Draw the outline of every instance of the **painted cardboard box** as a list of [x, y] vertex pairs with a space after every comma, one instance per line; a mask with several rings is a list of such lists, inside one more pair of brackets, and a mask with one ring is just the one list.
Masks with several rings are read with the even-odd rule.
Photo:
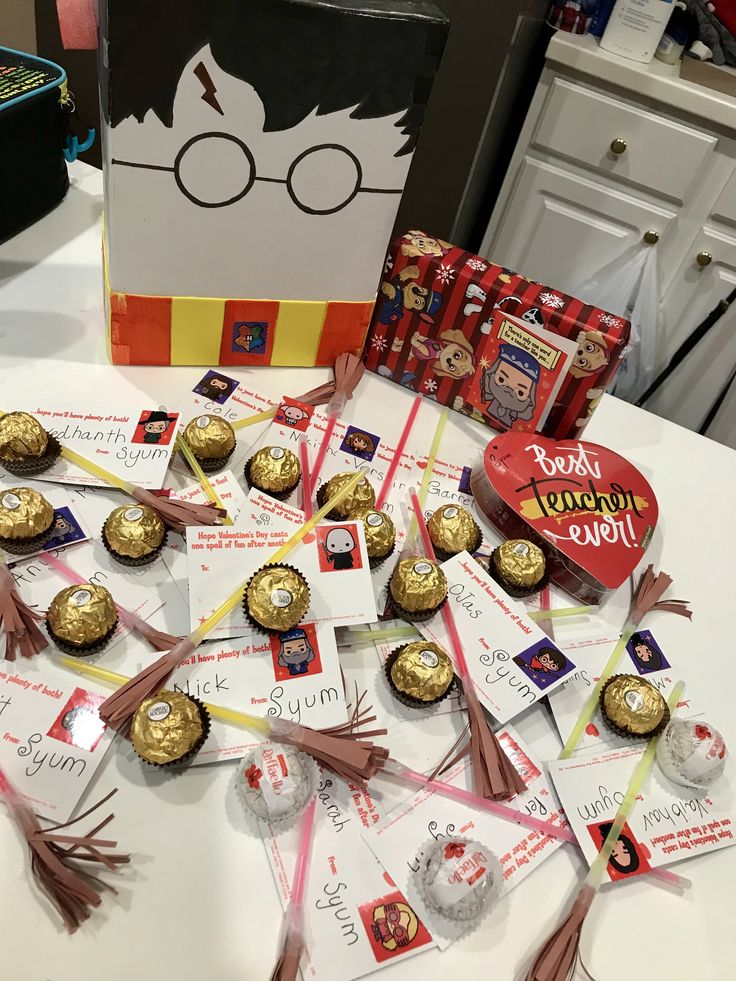
[[429, 0], [392, 0], [379, 6], [369, 0], [108, 0], [102, 3], [100, 59], [105, 189], [105, 254], [107, 307], [112, 361], [119, 364], [328, 365], [342, 351], [361, 352], [372, 312], [382, 263], [447, 32], [447, 20]]
[[[566, 371], [555, 387], [546, 389], [550, 399], [539, 431], [560, 439], [576, 437], [583, 431], [599, 400], [611, 382], [627, 348], [630, 332], [629, 322], [414, 229], [396, 240], [389, 249], [379, 296], [363, 354], [368, 369], [502, 431], [508, 428], [534, 430], [533, 409], [545, 397], [540, 382], [544, 367], [512, 343], [498, 343], [498, 330], [524, 328], [548, 339], [559, 336], [567, 351]], [[507, 390], [510, 379], [519, 381], [523, 401], [508, 409], [512, 396]]]

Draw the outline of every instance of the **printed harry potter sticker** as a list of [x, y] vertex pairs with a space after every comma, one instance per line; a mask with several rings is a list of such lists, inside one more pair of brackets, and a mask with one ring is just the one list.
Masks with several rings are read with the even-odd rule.
[[340, 446], [340, 450], [348, 453], [360, 459], [368, 461], [372, 460], [378, 448], [381, 438], [373, 434], [368, 433], [353, 426], [348, 426], [345, 436]]
[[131, 442], [138, 444], [143, 443], [147, 444], [168, 445], [171, 441], [175, 431], [175, 425], [178, 418], [178, 414], [169, 415], [166, 411], [154, 410], [142, 413], [138, 422]]
[[543, 639], [513, 658], [514, 662], [539, 689], [543, 690], [571, 671], [574, 666], [570, 660], [547, 639]]
[[639, 674], [645, 674], [670, 668], [671, 666], [649, 630], [642, 630], [634, 633], [625, 647]]
[[218, 372], [210, 370], [193, 389], [194, 393], [198, 394], [218, 404], [223, 404], [232, 394], [238, 388], [238, 381]]
[[47, 732], [49, 737], [90, 752], [94, 750], [105, 731], [105, 725], [100, 718], [98, 710], [106, 696], [91, 693], [81, 688], [76, 688]]
[[289, 398], [285, 397], [280, 404], [276, 415], [274, 419], [274, 423], [279, 425], [286, 426], [296, 431], [302, 432], [306, 432], [314, 411], [314, 407]]
[[[607, 869], [610, 879], [614, 881], [642, 874], [651, 871], [648, 859], [648, 850], [635, 837], [628, 824], [624, 823], [621, 833], [615, 844], [607, 865]], [[609, 821], [586, 826], [598, 850], [601, 849], [612, 827], [614, 822]]]
[[275, 680], [282, 681], [306, 675], [315, 675], [321, 673], [323, 669], [314, 624], [306, 624], [284, 632], [269, 635], [274, 668]]
[[400, 891], [396, 891], [390, 894], [361, 905], [358, 910], [374, 956], [378, 963], [394, 958], [408, 951], [433, 942], [431, 936], [413, 908], [408, 903]]
[[317, 527], [316, 534], [318, 545], [319, 570], [325, 572], [361, 569], [363, 567], [355, 524]]

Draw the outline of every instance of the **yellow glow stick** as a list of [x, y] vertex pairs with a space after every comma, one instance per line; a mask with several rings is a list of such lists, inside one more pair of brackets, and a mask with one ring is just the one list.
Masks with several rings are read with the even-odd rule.
[[574, 727], [567, 740], [560, 754], [559, 759], [566, 759], [571, 757], [598, 705], [601, 691], [606, 682], [615, 670], [623, 654], [626, 645], [633, 635], [635, 628], [632, 624], [627, 624], [601, 673], [598, 681], [593, 688], [583, 707]]
[[61, 456], [74, 464], [83, 470], [89, 473], [129, 494], [133, 493], [134, 485], [120, 477], [105, 469], [75, 451], [63, 446], [61, 447]]
[[176, 438], [176, 447], [180, 451], [187, 461], [203, 490], [212, 503], [225, 512], [223, 520], [223, 525], [232, 525], [233, 522], [224, 506], [222, 501], [196, 459], [189, 446], [179, 433]]
[[[417, 496], [422, 507], [425, 505], [430, 481], [448, 417], [448, 410], [444, 409], [439, 417], [430, 449], [425, 470]], [[414, 515], [411, 520], [406, 542], [411, 543], [417, 534], [418, 528]]]
[[396, 640], [406, 640], [420, 637], [419, 633], [411, 627], [369, 631], [349, 631], [345, 639], [337, 638], [338, 647], [353, 647], [368, 646], [373, 643], [390, 642]]
[[541, 620], [572, 617], [587, 614], [595, 610], [595, 607], [587, 605], [571, 607], [548, 610], [540, 610], [526, 613], [531, 620]]
[[267, 420], [275, 417], [278, 410], [278, 405], [272, 409], [263, 411], [232, 423], [231, 424], [234, 430], [238, 430]]
[[[626, 792], [607, 836], [585, 879], [584, 885], [597, 889], [603, 879], [608, 862], [622, 830], [632, 811], [643, 783], [654, 761], [659, 735], [649, 739], [646, 751], [637, 765]], [[668, 700], [668, 706], [673, 717], [684, 688], [684, 682], [678, 682], [673, 689]]]
[[[254, 730], [263, 735], [269, 736], [271, 729], [267, 721], [251, 715], [206, 702], [203, 703], [212, 717], [242, 727]], [[108, 683], [117, 688], [131, 680], [125, 676], [75, 658], [67, 657], [61, 657], [57, 659], [64, 667], [69, 668], [79, 674]]]
[[[336, 505], [351, 493], [360, 480], [364, 479], [363, 471], [357, 471], [352, 478], [283, 544], [262, 565], [271, 565], [280, 563], [326, 515], [333, 510]], [[244, 590], [250, 577], [247, 578], [202, 625], [190, 634], [189, 638], [196, 647], [216, 625], [236, 607], [242, 600]]]

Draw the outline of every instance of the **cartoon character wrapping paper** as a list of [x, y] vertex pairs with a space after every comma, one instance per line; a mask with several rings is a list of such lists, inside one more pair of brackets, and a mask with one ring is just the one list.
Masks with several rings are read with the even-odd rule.
[[[415, 229], [397, 239], [389, 249], [375, 310], [364, 352], [366, 366], [384, 377], [498, 429], [507, 428], [502, 417], [477, 409], [478, 396], [474, 389], [496, 310], [528, 324], [531, 329], [542, 329], [574, 341], [578, 346], [542, 428], [544, 435], [567, 439], [582, 433], [600, 399], [610, 385], [627, 348], [631, 323], [559, 291], [529, 280], [523, 276]], [[512, 426], [514, 413], [506, 414], [506, 424]]]

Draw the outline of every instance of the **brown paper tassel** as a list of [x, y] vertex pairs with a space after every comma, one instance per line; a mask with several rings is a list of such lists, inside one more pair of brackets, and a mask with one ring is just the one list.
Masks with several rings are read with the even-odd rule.
[[178, 641], [174, 647], [123, 685], [103, 702], [99, 709], [99, 716], [104, 722], [116, 731], [125, 729], [142, 702], [163, 689], [174, 670], [195, 651], [195, 645], [187, 638]]
[[92, 909], [101, 904], [100, 889], [107, 889], [115, 894], [115, 889], [99, 877], [92, 869], [94, 862], [113, 872], [118, 865], [130, 862], [130, 855], [118, 853], [105, 853], [104, 849], [117, 848], [117, 842], [98, 838], [98, 834], [115, 816], [110, 814], [86, 835], [68, 835], [59, 832], [76, 824], [105, 804], [118, 790], [113, 790], [99, 802], [71, 821], [43, 829], [32, 809], [22, 798], [4, 773], [0, 769], [0, 791], [6, 802], [10, 813], [20, 828], [29, 845], [32, 873], [38, 885], [58, 911], [69, 933], [73, 933], [91, 915]]
[[639, 624], [645, 615], [654, 610], [674, 613], [692, 620], [692, 613], [687, 606], [688, 601], [675, 599], [663, 601], [662, 597], [673, 581], [668, 574], [661, 572], [655, 576], [651, 563], [645, 570], [640, 579], [635, 591], [629, 616], [629, 622], [635, 626]]
[[7, 566], [4, 562], [0, 564], [0, 635], [5, 637], [4, 659], [13, 662], [19, 652], [23, 658], [29, 658], [50, 646], [48, 640], [37, 624], [45, 619], [45, 615], [30, 608], [21, 598], [14, 579]]
[[591, 885], [583, 885], [577, 895], [570, 911], [554, 932], [545, 942], [540, 949], [531, 968], [525, 977], [525, 981], [571, 981], [577, 961], [582, 927], [596, 892]]
[[386, 728], [365, 730], [364, 726], [376, 720], [376, 715], [369, 715], [373, 707], [362, 705], [367, 693], [363, 692], [357, 699], [351, 717], [346, 723], [320, 730], [316, 730], [281, 719], [271, 720], [271, 739], [294, 746], [313, 757], [317, 762], [328, 767], [348, 782], [363, 785], [375, 775], [388, 757], [388, 750], [373, 743], [371, 738], [387, 734]]
[[304, 949], [303, 935], [295, 930], [289, 929], [284, 938], [279, 958], [270, 977], [270, 981], [297, 981], [299, 974], [299, 968]]
[[334, 369], [335, 381], [335, 394], [342, 394], [346, 401], [350, 399], [355, 388], [363, 376], [365, 369], [364, 363], [357, 357], [350, 353], [344, 353], [337, 356]]
[[174, 646], [184, 639], [161, 631], [154, 628], [148, 623], [129, 611], [123, 611], [118, 607], [120, 616], [124, 623], [137, 634], [149, 642], [154, 649], [160, 652], [170, 651]]
[[203, 505], [178, 500], [158, 495], [146, 489], [135, 487], [132, 492], [133, 498], [139, 502], [148, 506], [154, 510], [168, 527], [177, 532], [182, 532], [186, 527], [219, 524], [226, 511], [209, 503]]
[[326, 404], [334, 394], [335, 390], [334, 380], [313, 389], [301, 396], [297, 396], [297, 401], [310, 405], [315, 406]]

